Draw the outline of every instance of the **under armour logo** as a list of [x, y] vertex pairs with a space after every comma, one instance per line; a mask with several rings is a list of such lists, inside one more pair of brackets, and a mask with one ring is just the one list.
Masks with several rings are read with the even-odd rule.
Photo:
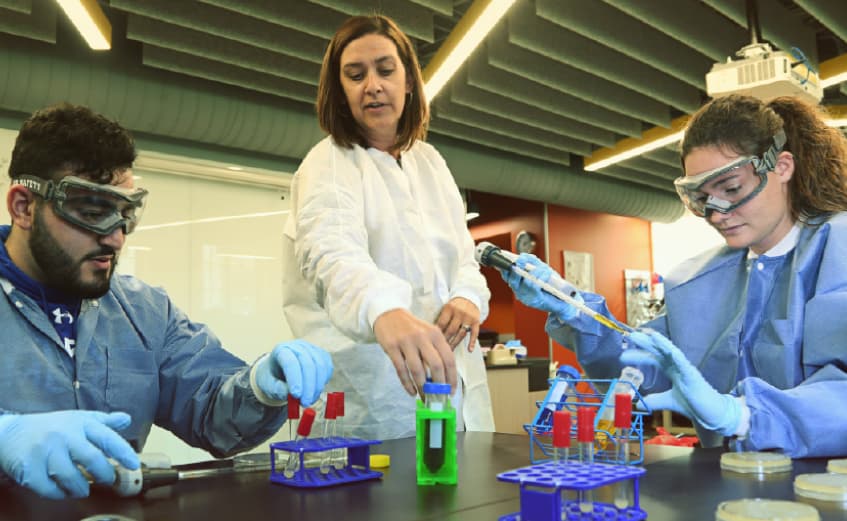
[[55, 308], [52, 313], [54, 316], [54, 320], [56, 324], [62, 324], [63, 318], [67, 318], [69, 324], [72, 324], [74, 319], [72, 314], [66, 311], [63, 311], [59, 308]]

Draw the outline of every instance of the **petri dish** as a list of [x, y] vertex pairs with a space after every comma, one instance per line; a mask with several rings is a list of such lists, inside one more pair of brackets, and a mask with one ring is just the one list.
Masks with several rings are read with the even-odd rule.
[[830, 501], [847, 502], [847, 475], [834, 473], [819, 473], [815, 474], [801, 474], [796, 476], [794, 482], [794, 489], [796, 495], [823, 501]]
[[788, 457], [779, 453], [750, 451], [748, 452], [730, 452], [722, 454], [720, 460], [720, 465], [722, 469], [740, 473], [768, 474], [773, 473], [778, 473], [791, 471], [792, 467], [792, 460]]
[[762, 499], [755, 498], [727, 501], [720, 503], [716, 509], [715, 516], [716, 521], [751, 521], [758, 520], [781, 521], [820, 521], [818, 510], [809, 505], [793, 501]]
[[847, 459], [833, 459], [828, 462], [826, 470], [831, 473], [847, 474]]

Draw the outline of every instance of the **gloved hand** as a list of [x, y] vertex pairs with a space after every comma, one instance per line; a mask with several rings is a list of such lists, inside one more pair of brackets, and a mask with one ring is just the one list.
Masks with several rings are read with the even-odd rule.
[[89, 493], [89, 483], [78, 467], [82, 467], [89, 473], [96, 483], [110, 485], [115, 481], [115, 470], [107, 458], [111, 458], [130, 470], [139, 469], [140, 461], [131, 445], [115, 431], [126, 428], [131, 422], [130, 416], [122, 412], [109, 413], [93, 411], [67, 410], [54, 412], [29, 414], [0, 414], [0, 466], [6, 475], [21, 485], [31, 489], [40, 495], [54, 499], [70, 497], [86, 497]]
[[289, 393], [298, 398], [304, 407], [308, 407], [318, 399], [324, 387], [332, 376], [333, 365], [330, 353], [303, 340], [294, 341], [277, 344], [269, 355], [261, 359], [255, 368], [255, 383], [267, 397], [280, 402], [285, 401]]
[[[535, 283], [525, 279], [513, 271], [501, 271], [501, 276], [508, 284], [520, 301], [527, 306], [555, 314], [557, 318], [563, 322], [573, 319], [578, 314], [578, 310], [573, 306], [544, 291]], [[553, 274], [552, 268], [532, 254], [521, 253], [516, 262], [517, 266], [527, 271], [536, 278], [545, 282], [549, 282]], [[572, 287], [568, 288], [556, 288], [569, 295], [581, 303], [584, 302], [578, 291]]]
[[653, 409], [668, 409], [685, 415], [709, 430], [718, 432], [724, 436], [732, 436], [739, 427], [742, 416], [741, 404], [734, 396], [720, 393], [711, 386], [678, 348], [668, 339], [659, 333], [646, 329], [630, 333], [629, 340], [630, 348], [623, 351], [619, 359], [626, 365], [647, 365], [659, 368], [672, 383], [672, 389], [666, 392], [645, 396], [644, 403]]

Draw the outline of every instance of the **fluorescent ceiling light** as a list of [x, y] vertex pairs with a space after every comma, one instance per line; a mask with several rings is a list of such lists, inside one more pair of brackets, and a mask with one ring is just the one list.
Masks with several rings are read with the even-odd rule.
[[111, 25], [96, 0], [57, 0], [57, 2], [91, 48], [97, 50], [108, 50], [111, 46]]
[[618, 142], [614, 147], [595, 150], [590, 156], [585, 158], [584, 171], [594, 171], [668, 145], [678, 142], [683, 137], [685, 125], [688, 121], [688, 116], [682, 116], [672, 121], [670, 128], [656, 127], [644, 132], [641, 138], [627, 138]]
[[842, 82], [847, 81], [847, 54], [844, 54], [825, 61], [820, 64], [820, 68], [819, 75], [822, 88], [826, 88]]
[[425, 98], [430, 102], [439, 92], [489, 32], [505, 14], [516, 0], [475, 0], [440, 47], [423, 72]]
[[[688, 116], [683, 116], [672, 121], [670, 129], [656, 127], [644, 132], [641, 139], [627, 138], [617, 143], [614, 147], [596, 150], [584, 160], [584, 171], [595, 171], [611, 165], [643, 154], [648, 152], [680, 141], [684, 135], [685, 127], [688, 122]], [[825, 121], [827, 125], [834, 127], [847, 127], [847, 106], [833, 105], [825, 107], [829, 116]]]

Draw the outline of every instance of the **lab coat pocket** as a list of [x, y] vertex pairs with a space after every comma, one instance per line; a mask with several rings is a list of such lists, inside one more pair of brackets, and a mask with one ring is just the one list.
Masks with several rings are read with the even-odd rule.
[[763, 323], [756, 342], [753, 347], [752, 356], [753, 365], [758, 376], [772, 385], [780, 389], [791, 388], [798, 384], [802, 378], [800, 367], [801, 350], [799, 341], [795, 339], [793, 323], [787, 319], [777, 319], [775, 320], [767, 320]]
[[109, 346], [107, 350], [107, 369], [106, 400], [110, 410], [126, 412], [134, 417], [145, 418], [150, 418], [154, 417], [159, 395], [159, 384], [157, 364], [153, 353], [141, 347], [123, 347]]

